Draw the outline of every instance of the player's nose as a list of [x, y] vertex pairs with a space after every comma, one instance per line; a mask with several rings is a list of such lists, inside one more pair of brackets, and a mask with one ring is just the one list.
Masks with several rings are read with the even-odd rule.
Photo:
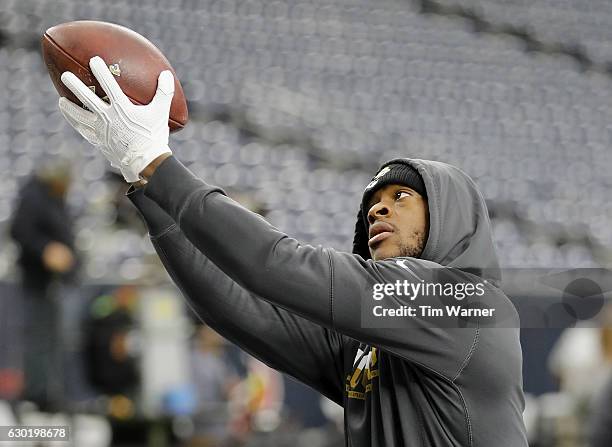
[[384, 202], [380, 201], [372, 206], [368, 212], [367, 218], [370, 225], [371, 225], [382, 217], [388, 217], [390, 213], [390, 209]]

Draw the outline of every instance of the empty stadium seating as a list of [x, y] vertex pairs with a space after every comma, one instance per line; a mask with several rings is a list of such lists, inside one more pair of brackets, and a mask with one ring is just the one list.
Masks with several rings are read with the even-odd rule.
[[[349, 250], [360, 193], [380, 162], [399, 156], [436, 159], [458, 165], [476, 180], [492, 210], [495, 233], [502, 265], [521, 267], [590, 267], [610, 261], [612, 202], [607, 200], [612, 184], [609, 168], [612, 164], [612, 106], [607, 96], [612, 80], [600, 73], [582, 71], [572, 58], [527, 52], [515, 37], [474, 34], [466, 20], [420, 14], [409, 2], [391, 1], [243, 1], [97, 1], [5, 0], [0, 7], [0, 30], [17, 43], [33, 42], [48, 26], [86, 17], [124, 24], [147, 36], [165, 52], [182, 80], [192, 113], [192, 123], [170, 140], [175, 153], [198, 174], [236, 193], [247, 193], [267, 212], [270, 221], [301, 241]], [[90, 249], [87, 273], [94, 278], [137, 275], [140, 255], [152, 252], [146, 238], [130, 230], [115, 231], [105, 161], [68, 126], [57, 109], [57, 96], [35, 47], [12, 44], [0, 49], [0, 101], [7, 106], [0, 113], [0, 144], [8, 157], [0, 158], [0, 232], [6, 230], [18, 188], [45, 152], [73, 157], [80, 183], [71, 190], [70, 201], [80, 218], [78, 228], [79, 247]], [[599, 57], [612, 61], [612, 46], [598, 43], [608, 41], [612, 9], [605, 1], [591, 2], [578, 13], [570, 1], [544, 0], [526, 3], [461, 0], [490, 18], [531, 26], [548, 39], [578, 39]], [[8, 243], [0, 247], [0, 276], [11, 276], [16, 249]], [[230, 119], [220, 120], [217, 111], [229, 112]]]

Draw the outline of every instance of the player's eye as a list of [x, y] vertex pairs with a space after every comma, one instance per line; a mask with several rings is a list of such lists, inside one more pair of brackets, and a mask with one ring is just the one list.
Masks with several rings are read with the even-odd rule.
[[395, 197], [397, 201], [398, 200], [411, 196], [410, 192], [405, 190], [400, 190], [395, 193]]

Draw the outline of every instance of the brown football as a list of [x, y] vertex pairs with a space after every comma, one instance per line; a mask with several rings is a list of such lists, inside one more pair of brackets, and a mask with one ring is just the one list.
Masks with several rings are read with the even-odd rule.
[[61, 81], [61, 74], [66, 71], [71, 71], [100, 97], [104, 99], [106, 95], [93, 75], [89, 67], [89, 60], [94, 56], [99, 56], [106, 62], [121, 88], [134, 104], [148, 104], [152, 99], [156, 91], [159, 73], [164, 70], [171, 70], [175, 79], [175, 92], [171, 105], [169, 121], [170, 131], [181, 130], [186, 125], [188, 118], [187, 103], [180, 83], [175, 71], [160, 50], [148, 40], [139, 34], [127, 28], [115, 24], [97, 21], [74, 21], [51, 27], [46, 31], [41, 40], [43, 58], [53, 83], [60, 95], [69, 99], [77, 104], [83, 105]]

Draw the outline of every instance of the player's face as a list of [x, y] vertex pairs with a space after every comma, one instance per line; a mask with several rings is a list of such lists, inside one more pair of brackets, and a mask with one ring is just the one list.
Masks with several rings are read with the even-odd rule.
[[393, 184], [382, 187], [374, 193], [368, 204], [369, 239], [368, 244], [372, 259], [377, 260], [402, 256], [417, 257], [421, 255], [427, 240], [429, 224], [429, 218], [427, 202], [421, 195], [409, 187], [402, 185]]

